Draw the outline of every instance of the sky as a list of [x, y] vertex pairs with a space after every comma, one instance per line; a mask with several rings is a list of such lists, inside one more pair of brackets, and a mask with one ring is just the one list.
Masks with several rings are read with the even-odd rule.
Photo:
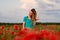
[[0, 0], [0, 24], [1, 22], [8, 23], [19, 23], [23, 22], [23, 19], [25, 15], [26, 17], [29, 13], [30, 9], [35, 8], [36, 9], [39, 20], [36, 21], [39, 22], [60, 22], [60, 0]]

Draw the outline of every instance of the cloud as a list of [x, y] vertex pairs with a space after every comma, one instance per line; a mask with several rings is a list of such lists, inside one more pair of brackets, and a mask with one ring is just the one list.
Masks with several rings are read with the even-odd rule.
[[40, 20], [38, 21], [43, 22], [60, 22], [60, 18], [55, 16], [59, 16], [55, 14], [53, 16], [53, 12], [51, 15], [47, 14], [47, 12], [45, 13], [40, 13], [39, 17], [40, 15]]
[[21, 0], [19, 1], [23, 4], [19, 7], [22, 9], [27, 9], [34, 8], [38, 7], [38, 2], [35, 0]]
[[23, 9], [27, 9], [28, 5], [27, 7], [27, 4], [24, 4], [20, 7]]
[[56, 10], [60, 9], [60, 2], [59, 4], [60, 0], [41, 0], [37, 2], [39, 2], [39, 9], [44, 10]]
[[41, 0], [44, 2], [48, 4], [54, 4], [56, 3], [49, 0]]

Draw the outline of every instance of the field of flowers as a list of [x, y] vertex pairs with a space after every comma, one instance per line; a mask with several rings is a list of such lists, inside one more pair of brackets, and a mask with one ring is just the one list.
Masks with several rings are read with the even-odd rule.
[[60, 40], [60, 25], [35, 25], [33, 29], [29, 30], [25, 28], [26, 29], [20, 29], [22, 28], [21, 25], [0, 25], [0, 40]]

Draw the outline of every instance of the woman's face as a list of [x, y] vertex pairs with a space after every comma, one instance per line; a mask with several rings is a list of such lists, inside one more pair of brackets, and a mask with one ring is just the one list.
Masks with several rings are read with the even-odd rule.
[[32, 11], [29, 11], [29, 16], [31, 16], [33, 14]]

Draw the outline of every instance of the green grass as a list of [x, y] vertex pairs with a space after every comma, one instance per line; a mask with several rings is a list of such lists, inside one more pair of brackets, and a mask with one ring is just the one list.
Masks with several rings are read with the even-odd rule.
[[[56, 24], [44, 24], [46, 25], [42, 24], [37, 24], [39, 25], [36, 25], [32, 28], [36, 28], [40, 30], [46, 29], [50, 30], [54, 30], [56, 32], [60, 31], [60, 25]], [[1, 24], [5, 26], [8, 31], [8, 28], [9, 26], [11, 30], [14, 24], [13, 25], [11, 24]], [[22, 29], [22, 25], [16, 24], [19, 25]]]
[[60, 25], [54, 25], [56, 24], [50, 25], [46, 24], [48, 25], [38, 24], [40, 25], [35, 25], [34, 28], [38, 28], [40, 30], [46, 29], [55, 31], [56, 32], [60, 31]]

